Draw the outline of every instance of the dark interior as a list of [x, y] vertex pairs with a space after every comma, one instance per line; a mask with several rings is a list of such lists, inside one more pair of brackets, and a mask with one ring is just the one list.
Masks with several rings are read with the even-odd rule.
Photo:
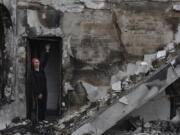
[[[51, 121], [52, 120], [60, 114], [60, 102], [62, 93], [61, 92], [61, 69], [61, 61], [62, 43], [60, 38], [52, 38], [44, 37], [41, 37], [37, 38], [30, 38], [29, 41], [29, 46], [27, 50], [28, 51], [27, 54], [27, 64], [28, 68], [26, 69], [29, 71], [31, 70], [32, 66], [31, 62], [32, 58], [37, 58], [41, 59], [42, 55], [45, 50], [45, 46], [46, 44], [50, 44], [51, 46], [50, 52], [47, 65], [45, 69], [45, 71], [47, 79], [47, 88], [48, 92], [47, 105], [47, 120]], [[31, 101], [27, 101], [27, 103], [31, 104]], [[27, 79], [28, 77], [30, 75], [27, 75]]]

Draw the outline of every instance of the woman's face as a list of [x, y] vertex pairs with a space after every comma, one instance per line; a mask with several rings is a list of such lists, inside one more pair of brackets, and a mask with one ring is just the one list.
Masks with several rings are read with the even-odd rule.
[[40, 67], [40, 63], [38, 59], [36, 59], [33, 64], [34, 68], [39, 68]]

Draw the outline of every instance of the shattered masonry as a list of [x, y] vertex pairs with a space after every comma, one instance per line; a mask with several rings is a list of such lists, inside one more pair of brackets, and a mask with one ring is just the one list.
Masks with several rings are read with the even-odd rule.
[[[1, 70], [0, 75], [2, 76], [0, 86], [1, 92], [0, 96], [4, 96], [0, 104], [0, 129], [3, 129], [10, 124], [13, 118], [18, 117], [26, 118], [26, 59], [27, 38], [50, 37], [57, 37], [62, 39], [62, 64], [63, 78], [62, 82], [63, 90], [63, 100], [62, 104], [64, 111], [63, 115], [53, 127], [57, 133], [77, 135], [90, 134], [100, 135], [109, 129], [126, 116], [132, 116], [132, 112], [136, 111], [138, 116], [138, 108], [144, 107], [143, 105], [150, 102], [157, 96], [163, 94], [167, 96], [165, 92], [179, 77], [180, 70], [179, 65], [180, 22], [180, 6], [178, 2], [170, 2], [162, 0], [151, 2], [146, 1], [140, 2], [132, 2], [117, 0], [56, 0], [39, 0], [38, 2], [34, 0], [0, 0], [0, 28], [1, 34], [0, 41], [0, 66]], [[170, 101], [166, 97], [167, 109], [171, 110]], [[167, 114], [161, 119], [169, 121], [170, 117], [165, 118]], [[176, 112], [176, 108], [172, 111]]]

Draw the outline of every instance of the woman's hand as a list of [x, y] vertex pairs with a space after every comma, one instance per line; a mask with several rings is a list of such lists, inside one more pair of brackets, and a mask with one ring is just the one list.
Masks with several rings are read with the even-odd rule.
[[38, 96], [38, 99], [42, 99], [43, 97], [42, 93], [41, 95], [40, 93]]
[[50, 44], [46, 44], [48, 45], [45, 45], [46, 52], [50, 52], [49, 51], [51, 47]]

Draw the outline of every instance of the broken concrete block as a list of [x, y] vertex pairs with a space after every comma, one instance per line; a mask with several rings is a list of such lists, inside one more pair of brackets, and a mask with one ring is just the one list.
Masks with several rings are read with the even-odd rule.
[[180, 5], [173, 5], [173, 10], [178, 11], [180, 11]]
[[122, 89], [121, 85], [121, 81], [119, 81], [117, 82], [112, 84], [112, 90], [119, 91], [119, 93]]
[[158, 51], [156, 57], [158, 59], [164, 59], [165, 58], [167, 54], [166, 50], [160, 50], [162, 51]]
[[82, 84], [86, 90], [86, 91], [88, 95], [88, 99], [92, 102], [94, 102], [100, 99], [101, 99], [106, 96], [107, 92], [110, 87], [109, 86], [105, 86], [97, 87], [92, 85], [85, 82], [82, 82]]
[[111, 85], [120, 80], [118, 76], [117, 75], [113, 75], [111, 78]]
[[124, 104], [128, 105], [128, 100], [126, 96], [123, 96], [123, 97], [119, 99], [119, 103], [120, 102]]
[[156, 58], [156, 54], [147, 54], [145, 55], [144, 56], [144, 61], [151, 65], [152, 63]]
[[74, 89], [69, 82], [65, 82], [64, 87], [64, 92], [67, 93], [68, 93], [69, 90], [73, 90]]
[[175, 44], [176, 43], [172, 42], [168, 44], [164, 49], [168, 52], [175, 52]]
[[137, 70], [137, 65], [132, 63], [128, 63], [127, 68], [127, 75], [134, 75], [136, 70]]
[[125, 78], [126, 76], [127, 78], [127, 74], [125, 72], [121, 71], [119, 71], [119, 72], [111, 77], [111, 85], [114, 83], [119, 81]]
[[144, 61], [140, 61], [142, 62], [137, 62], [136, 65], [137, 65], [137, 69], [135, 73], [137, 75], [141, 73], [146, 73], [151, 69], [151, 65], [150, 65], [146, 62]]

